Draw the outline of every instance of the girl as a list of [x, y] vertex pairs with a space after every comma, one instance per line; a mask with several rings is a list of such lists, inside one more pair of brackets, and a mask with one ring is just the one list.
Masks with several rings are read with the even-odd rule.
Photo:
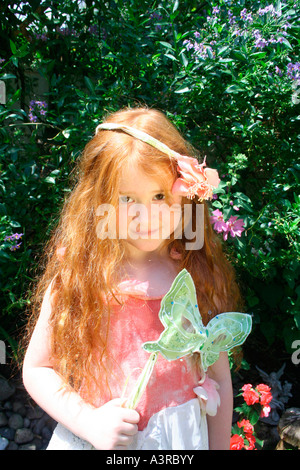
[[[64, 205], [59, 224], [46, 249], [46, 269], [37, 287], [33, 301], [34, 318], [38, 317], [24, 360], [23, 379], [28, 392], [39, 405], [59, 423], [49, 444], [49, 449], [229, 449], [232, 413], [232, 392], [227, 353], [221, 353], [218, 361], [209, 368], [209, 376], [218, 383], [221, 404], [215, 416], [205, 416], [200, 409], [200, 403], [194, 390], [201, 378], [196, 357], [168, 362], [159, 356], [148, 386], [136, 410], [126, 408], [123, 394], [126, 381], [128, 395], [137, 377], [137, 373], [145, 364], [150, 355], [140, 347], [146, 341], [157, 339], [163, 328], [158, 318], [160, 303], [179, 271], [185, 267], [192, 276], [196, 287], [199, 309], [205, 324], [217, 313], [235, 310], [240, 299], [232, 268], [223, 255], [220, 244], [212, 231], [205, 200], [211, 197], [211, 189], [218, 184], [216, 172], [196, 163], [193, 150], [161, 112], [143, 108], [121, 110], [108, 118], [103, 125], [98, 126], [95, 136], [86, 146], [78, 167], [78, 182]], [[201, 246], [190, 244], [185, 230], [190, 222], [195, 237], [203, 230], [204, 236]], [[158, 140], [159, 149], [139, 137], [133, 137], [132, 131], [141, 131]], [[200, 205], [205, 213], [200, 225], [197, 216]]]

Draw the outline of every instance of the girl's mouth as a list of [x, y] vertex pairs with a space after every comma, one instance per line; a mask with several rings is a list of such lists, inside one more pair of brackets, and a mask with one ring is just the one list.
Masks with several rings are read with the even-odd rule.
[[132, 234], [134, 237], [135, 238], [140, 238], [138, 237], [145, 238], [151, 238], [159, 233], [159, 228], [158, 228], [154, 230], [149, 230], [134, 232], [132, 232]]

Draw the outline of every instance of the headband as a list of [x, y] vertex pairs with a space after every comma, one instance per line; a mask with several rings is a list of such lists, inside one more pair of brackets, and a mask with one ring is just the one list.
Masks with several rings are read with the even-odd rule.
[[115, 123], [103, 123], [98, 125], [94, 133], [97, 134], [99, 130], [106, 130], [110, 131], [119, 130], [124, 132], [139, 140], [140, 140], [152, 146], [168, 156], [177, 160], [177, 170], [181, 176], [174, 182], [171, 193], [193, 199], [197, 194], [199, 201], [212, 199], [213, 189], [219, 185], [220, 181], [217, 170], [206, 167], [206, 156], [203, 162], [201, 165], [196, 158], [181, 155], [171, 149], [166, 145], [155, 138], [144, 132], [129, 126]]

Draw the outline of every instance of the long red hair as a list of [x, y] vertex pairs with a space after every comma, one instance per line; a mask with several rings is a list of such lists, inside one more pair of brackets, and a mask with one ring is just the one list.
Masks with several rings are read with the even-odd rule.
[[[103, 380], [97, 386], [100, 390], [108, 384], [110, 372], [103, 364], [110, 355], [106, 348], [109, 323], [108, 306], [105, 300], [108, 294], [114, 292], [116, 281], [114, 273], [118, 272], [124, 258], [124, 248], [120, 240], [107, 238], [99, 240], [96, 230], [98, 221], [97, 210], [100, 204], [108, 203], [117, 206], [119, 177], [124, 165], [138, 164], [150, 176], [164, 180], [178, 177], [176, 161], [147, 144], [120, 131], [99, 131], [86, 146], [76, 168], [77, 181], [73, 190], [65, 201], [59, 222], [44, 251], [44, 272], [37, 283], [31, 302], [33, 321], [37, 318], [46, 289], [52, 280], [52, 314], [50, 319], [51, 333], [51, 359], [54, 368], [77, 392], [82, 385], [93, 388], [93, 379], [95, 375], [95, 352], [97, 352], [97, 366]], [[178, 270], [186, 268], [192, 276], [196, 287], [199, 307], [204, 323], [218, 313], [239, 309], [241, 301], [233, 269], [223, 253], [220, 241], [212, 229], [206, 204], [204, 206], [204, 246], [197, 250], [187, 250], [185, 237], [164, 240], [170, 251], [175, 249], [182, 256], [176, 261]], [[166, 117], [160, 111], [144, 108], [135, 108], [120, 111], [109, 116], [107, 122], [122, 123], [143, 131], [163, 142], [179, 154], [196, 157], [195, 152]], [[195, 220], [197, 199], [187, 200], [183, 197], [183, 203], [191, 203]]]

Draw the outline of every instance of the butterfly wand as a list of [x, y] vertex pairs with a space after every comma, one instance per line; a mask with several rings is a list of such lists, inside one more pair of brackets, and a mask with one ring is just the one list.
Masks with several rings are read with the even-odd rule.
[[168, 293], [163, 297], [159, 313], [159, 318], [165, 328], [157, 341], [146, 342], [142, 346], [150, 355], [131, 393], [124, 406], [135, 410], [146, 388], [152, 374], [159, 353], [169, 361], [179, 359], [197, 352], [200, 353], [201, 363], [201, 368], [205, 376], [207, 369], [218, 360], [220, 352], [226, 352], [243, 343], [251, 331], [252, 325], [252, 319], [250, 315], [237, 312], [227, 312], [217, 315], [204, 327], [197, 303], [196, 289], [192, 277], [185, 268], [176, 277]]

